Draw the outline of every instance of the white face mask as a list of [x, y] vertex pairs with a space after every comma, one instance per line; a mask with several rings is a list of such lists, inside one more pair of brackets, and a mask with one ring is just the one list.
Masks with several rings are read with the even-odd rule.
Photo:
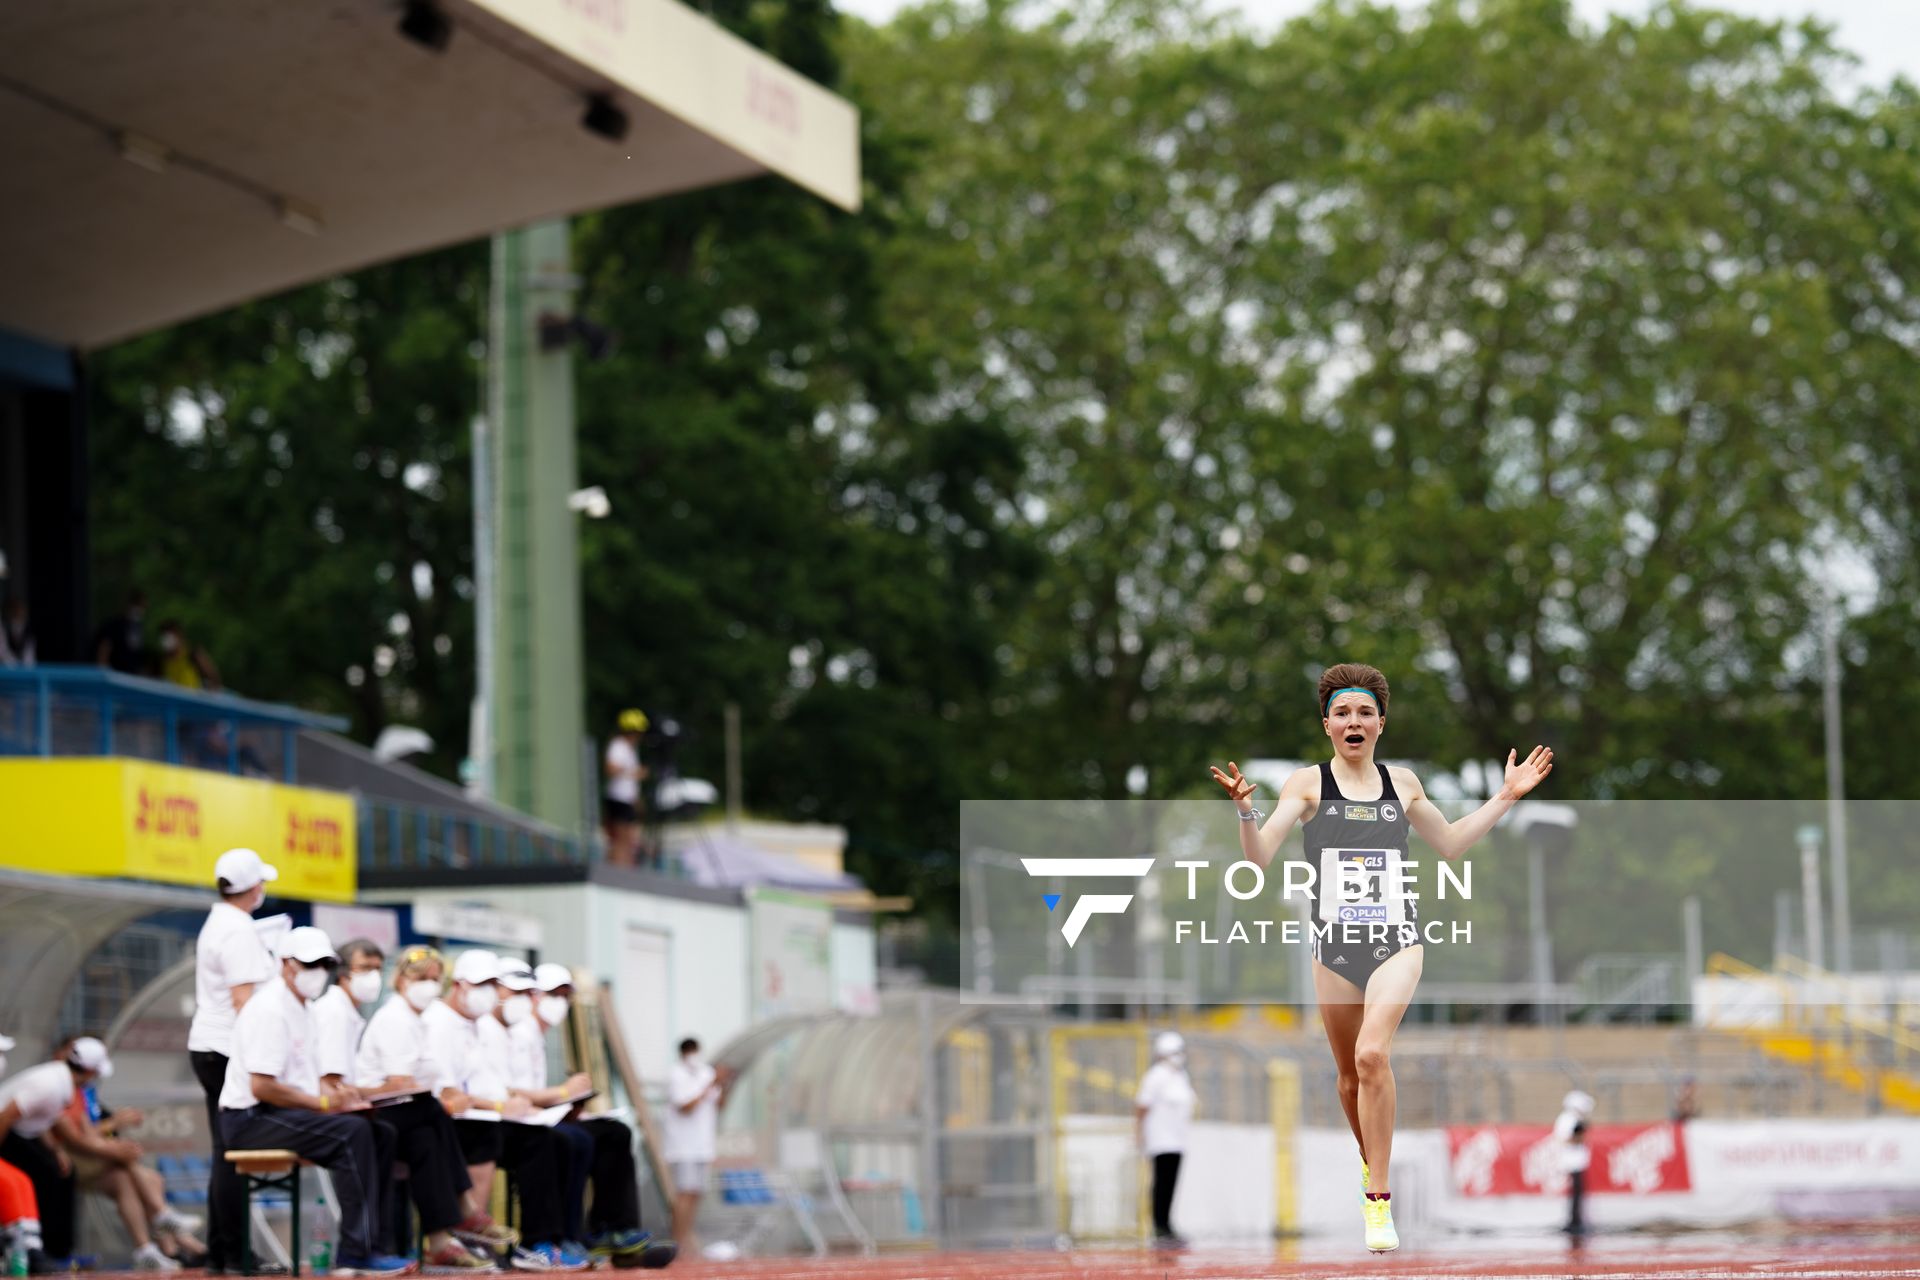
[[524, 994], [510, 994], [502, 1003], [500, 1009], [502, 1020], [509, 1026], [516, 1026], [526, 1021], [533, 1016], [533, 1003], [531, 998]]
[[567, 997], [555, 995], [545, 995], [538, 1000], [538, 1014], [541, 1022], [548, 1026], [556, 1026], [564, 1022], [568, 1014], [569, 1004]]
[[439, 981], [420, 979], [409, 983], [404, 987], [403, 995], [409, 1005], [416, 1011], [423, 1011], [439, 997], [441, 989]]
[[324, 968], [304, 968], [295, 975], [293, 983], [294, 989], [306, 1000], [315, 1000], [324, 993], [330, 981], [329, 975]]
[[380, 971], [360, 971], [351, 975], [347, 984], [349, 993], [356, 1003], [364, 1005], [378, 999], [382, 986]]
[[465, 998], [466, 1014], [475, 1019], [486, 1017], [494, 1011], [498, 1003], [497, 993], [492, 986], [473, 986], [468, 989]]

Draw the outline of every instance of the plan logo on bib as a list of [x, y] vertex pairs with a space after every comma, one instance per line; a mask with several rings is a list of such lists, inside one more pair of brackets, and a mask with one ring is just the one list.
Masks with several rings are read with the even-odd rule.
[[[1104, 878], [1129, 877], [1137, 880], [1143, 878], [1151, 871], [1154, 861], [1152, 857], [1130, 858], [1024, 858], [1020, 859], [1028, 874], [1036, 878]], [[1134, 895], [1130, 894], [1087, 894], [1076, 898], [1063, 923], [1062, 933], [1070, 948], [1075, 944], [1092, 916], [1096, 914], [1124, 914]], [[1044, 893], [1043, 898], [1050, 912], [1058, 906], [1062, 895]]]

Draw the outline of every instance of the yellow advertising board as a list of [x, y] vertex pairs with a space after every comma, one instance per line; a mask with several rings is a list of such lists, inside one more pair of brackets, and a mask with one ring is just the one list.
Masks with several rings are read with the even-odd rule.
[[13, 759], [0, 760], [0, 809], [9, 816], [0, 826], [0, 866], [63, 874], [130, 878], [213, 889], [213, 864], [220, 853], [237, 846], [252, 847], [280, 872], [272, 895], [314, 901], [353, 901], [357, 883], [357, 831], [353, 798], [342, 793], [284, 785], [175, 766], [124, 759]]

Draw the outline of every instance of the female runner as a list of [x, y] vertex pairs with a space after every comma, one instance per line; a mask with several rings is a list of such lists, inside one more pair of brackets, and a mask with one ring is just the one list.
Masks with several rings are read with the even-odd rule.
[[1393, 864], [1407, 860], [1408, 826], [1441, 855], [1454, 860], [1482, 838], [1518, 800], [1536, 787], [1553, 769], [1552, 750], [1537, 745], [1523, 763], [1510, 750], [1502, 789], [1473, 814], [1451, 824], [1429, 799], [1411, 770], [1375, 763], [1375, 747], [1385, 727], [1389, 690], [1385, 676], [1372, 666], [1339, 663], [1320, 676], [1316, 702], [1333, 749], [1332, 761], [1297, 770], [1288, 778], [1269, 817], [1250, 806], [1254, 786], [1235, 765], [1210, 770], [1240, 811], [1243, 856], [1265, 869], [1295, 824], [1304, 819], [1305, 856], [1314, 868], [1310, 941], [1317, 1003], [1337, 1070], [1338, 1094], [1361, 1152], [1366, 1248], [1379, 1253], [1399, 1247], [1391, 1215], [1389, 1174], [1396, 1099], [1390, 1060], [1391, 1043], [1423, 971], [1416, 903], [1394, 892]]

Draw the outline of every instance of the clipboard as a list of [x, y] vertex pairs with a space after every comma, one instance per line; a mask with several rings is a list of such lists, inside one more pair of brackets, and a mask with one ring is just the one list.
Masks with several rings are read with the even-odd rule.
[[411, 1089], [372, 1094], [363, 1094], [362, 1099], [372, 1108], [380, 1108], [404, 1104], [419, 1098], [432, 1096], [427, 1090]]

